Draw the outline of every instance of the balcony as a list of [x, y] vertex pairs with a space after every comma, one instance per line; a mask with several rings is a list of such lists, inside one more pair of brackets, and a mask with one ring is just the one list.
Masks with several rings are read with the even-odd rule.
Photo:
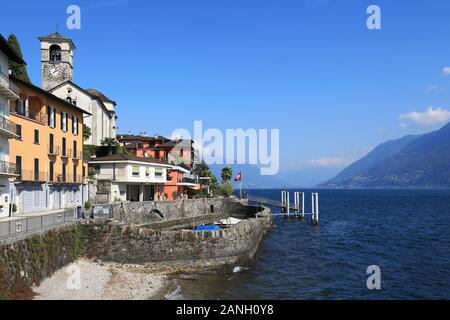
[[4, 161], [0, 161], [0, 176], [5, 177], [17, 177], [18, 175], [16, 171], [16, 165], [12, 163]]
[[0, 71], [0, 95], [5, 96], [8, 100], [12, 100], [19, 99], [19, 90], [17, 86], [10, 80], [9, 76], [4, 74]]
[[80, 175], [69, 175], [65, 174], [67, 175], [57, 175], [55, 183], [66, 184], [83, 184], [84, 182], [84, 177]]
[[58, 156], [60, 153], [60, 148], [59, 146], [49, 145], [48, 148], [48, 155], [51, 156]]
[[18, 181], [31, 182], [46, 182], [47, 180], [47, 173], [45, 172], [26, 170], [22, 170], [17, 173], [18, 178], [17, 179]]
[[70, 149], [65, 149], [63, 148], [62, 150], [61, 157], [67, 159], [72, 157], [72, 150]]
[[83, 152], [81, 151], [77, 152], [74, 152], [72, 159], [75, 160], [81, 160], [83, 156]]
[[25, 106], [25, 101], [21, 100], [17, 100], [15, 106], [11, 106], [10, 110], [10, 114], [18, 115], [19, 116], [24, 117], [37, 122], [41, 124], [45, 125], [47, 121], [47, 115], [43, 112], [37, 111], [29, 108]]
[[2, 136], [8, 139], [18, 138], [19, 137], [17, 133], [17, 125], [8, 119], [3, 116], [0, 115], [0, 136]]

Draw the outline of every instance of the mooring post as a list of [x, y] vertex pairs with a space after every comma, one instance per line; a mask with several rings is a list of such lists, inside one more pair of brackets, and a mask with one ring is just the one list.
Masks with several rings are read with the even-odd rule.
[[296, 218], [298, 215], [298, 192], [294, 192], [294, 211]]
[[314, 224], [315, 218], [315, 193], [312, 193], [311, 197], [312, 199], [312, 214], [311, 223]]
[[316, 203], [315, 207], [316, 211], [316, 215], [315, 224], [318, 225], [319, 221], [319, 193], [316, 193]]
[[286, 203], [287, 211], [287, 217], [289, 217], [290, 213], [290, 192], [287, 191], [287, 199]]
[[306, 193], [302, 192], [302, 212], [301, 210], [302, 216], [301, 214], [302, 218], [303, 219], [305, 215], [305, 194]]
[[284, 198], [285, 200], [284, 192], [286, 191], [282, 190], [281, 193], [281, 204], [282, 208], [281, 209], [283, 213], [285, 205], [284, 202]]

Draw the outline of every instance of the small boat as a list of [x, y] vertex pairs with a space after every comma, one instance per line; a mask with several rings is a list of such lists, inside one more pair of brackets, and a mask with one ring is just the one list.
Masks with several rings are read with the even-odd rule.
[[212, 231], [219, 230], [222, 228], [218, 225], [199, 225], [194, 228], [194, 230], [199, 231]]

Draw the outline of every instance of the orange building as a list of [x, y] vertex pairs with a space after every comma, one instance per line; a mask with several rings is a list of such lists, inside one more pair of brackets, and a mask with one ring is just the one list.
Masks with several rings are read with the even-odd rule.
[[12, 187], [13, 203], [16, 204], [18, 213], [26, 213], [82, 206], [87, 199], [87, 187], [83, 185], [87, 168], [83, 163], [83, 116], [86, 112], [74, 105], [53, 95], [42, 89], [33, 85], [14, 78], [13, 80], [20, 92], [20, 100], [10, 101], [10, 118], [17, 126], [18, 138], [10, 141], [10, 158], [15, 161], [18, 177]]
[[174, 140], [158, 135], [152, 137], [144, 135], [120, 134], [117, 137], [120, 144], [126, 148], [129, 152], [138, 157], [151, 158], [168, 162], [174, 166], [168, 170], [167, 182], [164, 185], [164, 192], [167, 196], [169, 200], [173, 200], [176, 195], [192, 195], [193, 191], [200, 189], [200, 186], [191, 172], [193, 168], [194, 156], [194, 152], [193, 141], [185, 139]]

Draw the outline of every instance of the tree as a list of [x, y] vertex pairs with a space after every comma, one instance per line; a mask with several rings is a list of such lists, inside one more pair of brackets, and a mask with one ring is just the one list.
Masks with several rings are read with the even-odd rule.
[[219, 193], [220, 195], [228, 197], [232, 195], [234, 191], [234, 188], [231, 182], [229, 181], [227, 181], [225, 182], [219, 186]]
[[[10, 61], [10, 66], [13, 76], [14, 76], [23, 81], [29, 83], [31, 83], [27, 70], [26, 65], [12, 61]], [[11, 48], [22, 58], [23, 58], [23, 56], [20, 44], [17, 38], [14, 34], [10, 34], [8, 38], [8, 42]]]
[[211, 171], [208, 165], [203, 161], [202, 163], [196, 165], [194, 170], [194, 174], [198, 176], [200, 178], [209, 178], [208, 182], [202, 181], [205, 184], [209, 184], [213, 190], [217, 187], [218, 184], [217, 179], [213, 173]]
[[233, 172], [231, 167], [226, 167], [224, 168], [223, 168], [221, 173], [221, 177], [224, 183], [230, 181], [233, 175]]
[[84, 124], [83, 125], [83, 140], [86, 141], [91, 137], [91, 128]]
[[101, 145], [103, 146], [110, 147], [118, 147], [120, 145], [118, 141], [116, 139], [112, 138], [105, 138], [105, 139], [101, 141]]

